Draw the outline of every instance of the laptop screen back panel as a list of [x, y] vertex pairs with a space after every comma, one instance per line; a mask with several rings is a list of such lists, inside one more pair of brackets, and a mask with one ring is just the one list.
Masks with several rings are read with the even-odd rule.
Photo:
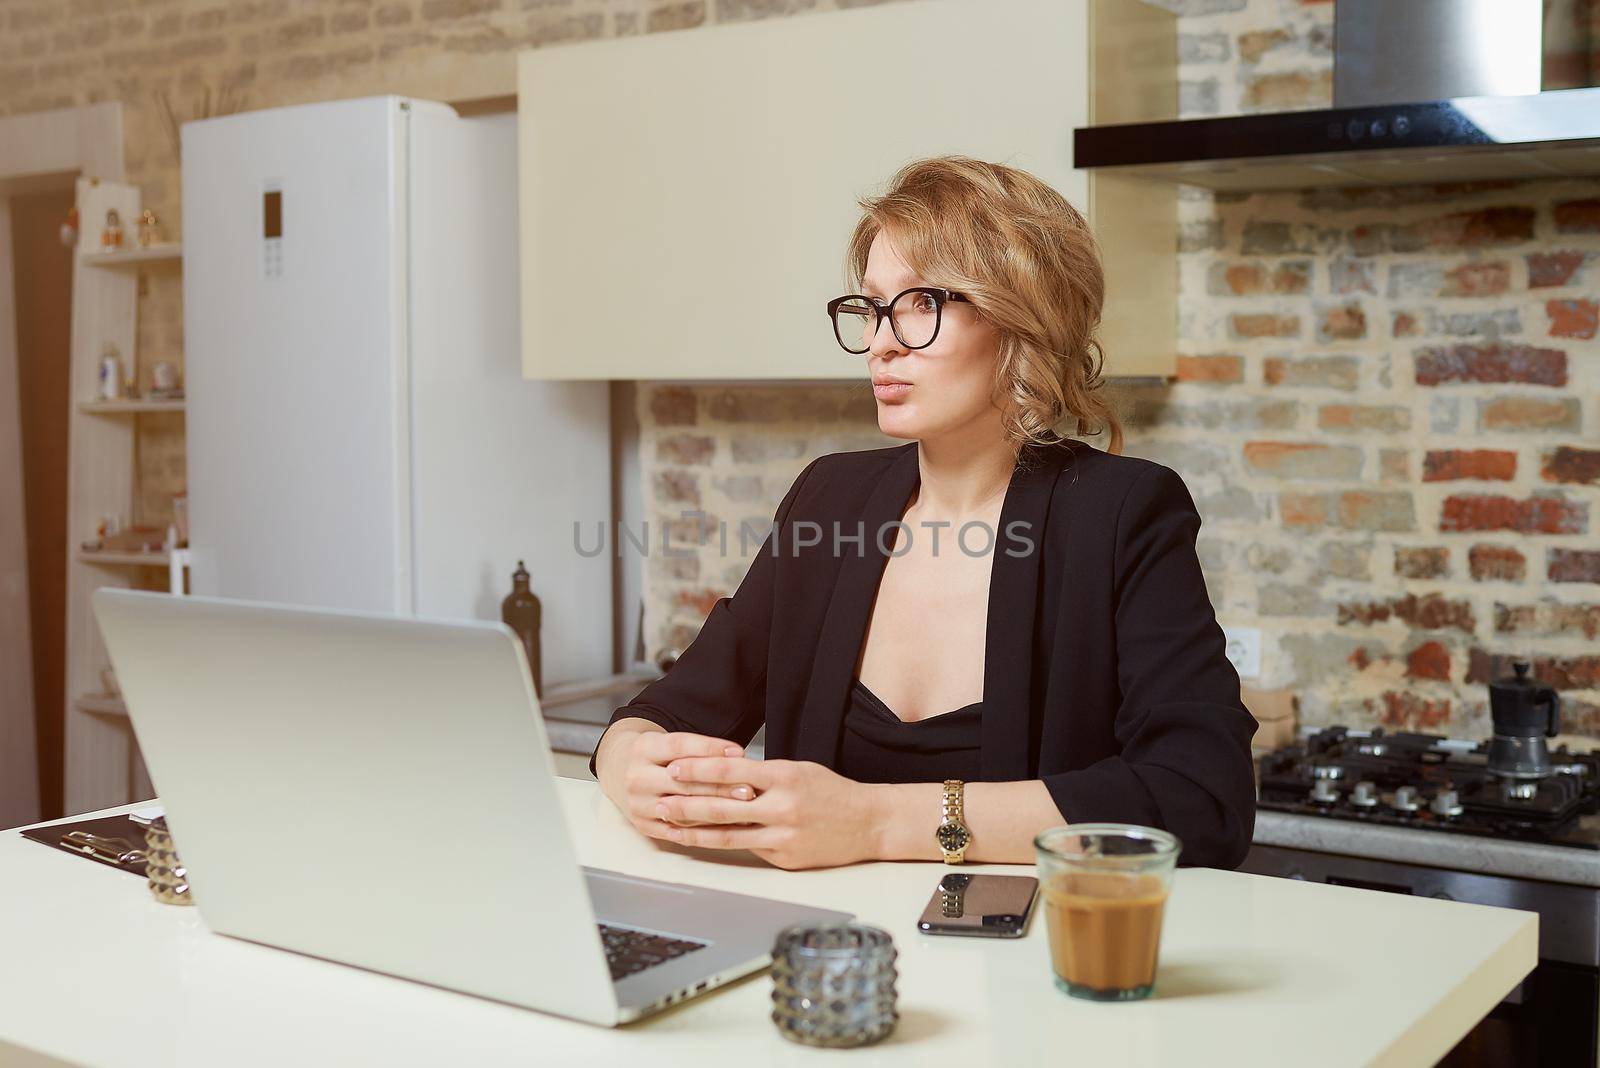
[[104, 589], [93, 600], [137, 736], [205, 922], [217, 932], [597, 1023], [616, 1022], [616, 1000], [583, 878], [562, 814], [548, 745], [522, 652], [510, 631], [497, 624], [441, 623]]

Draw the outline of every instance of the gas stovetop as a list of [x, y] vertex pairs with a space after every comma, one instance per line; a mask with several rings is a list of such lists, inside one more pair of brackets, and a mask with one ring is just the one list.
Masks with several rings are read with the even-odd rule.
[[1538, 780], [1507, 780], [1489, 772], [1486, 744], [1432, 735], [1353, 730], [1337, 726], [1322, 730], [1258, 760], [1259, 809], [1415, 828], [1600, 850], [1600, 755], [1570, 753], [1564, 745], [1550, 752], [1554, 773]]

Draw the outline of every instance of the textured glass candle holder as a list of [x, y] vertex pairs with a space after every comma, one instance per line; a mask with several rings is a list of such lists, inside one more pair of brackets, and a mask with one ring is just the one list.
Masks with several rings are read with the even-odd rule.
[[164, 903], [179, 905], [192, 905], [193, 901], [187, 881], [187, 873], [176, 851], [164, 817], [158, 817], [146, 827], [146, 871], [149, 888], [156, 899]]
[[773, 1022], [784, 1036], [801, 1044], [829, 1047], [851, 1047], [875, 1043], [892, 1032], [898, 1019], [896, 1004], [896, 952], [891, 935], [877, 927], [847, 922], [839, 925], [792, 926], [779, 933], [773, 949]]

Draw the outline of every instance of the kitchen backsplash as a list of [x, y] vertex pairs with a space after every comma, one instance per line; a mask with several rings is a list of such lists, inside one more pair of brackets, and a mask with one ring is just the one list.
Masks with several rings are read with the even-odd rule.
[[[1215, 196], [1192, 190], [1181, 200], [1179, 380], [1169, 387], [1120, 388], [1131, 452], [1172, 465], [1186, 477], [1204, 519], [1199, 549], [1221, 621], [1263, 630], [1263, 687], [1296, 689], [1305, 721], [1404, 726], [1476, 736], [1487, 732], [1483, 685], [1495, 655], [1530, 655], [1539, 675], [1562, 689], [1573, 732], [1600, 738], [1600, 341], [1600, 179]], [[388, 92], [452, 101], [514, 92], [514, 52], [540, 45], [862, 5], [863, 0], [564, 0], [258, 0], [230, 3], [10, 0], [0, 36], [0, 114], [112, 99], [124, 101], [128, 175], [178, 234], [178, 158], [164, 124], [161, 95], [187, 120], [205, 95], [243, 94], [249, 108]], [[698, 523], [765, 524], [793, 477], [815, 454], [884, 445], [863, 386], [690, 386], [643, 383], [637, 394], [646, 519], [688, 543]], [[1183, 116], [1294, 109], [1331, 102], [1331, 0], [1162, 0], [1179, 14]], [[652, 555], [645, 568], [646, 640], [650, 655], [690, 641], [713, 600], [734, 588], [747, 560], [712, 541], [682, 556]], [[141, 434], [141, 518], [161, 522], [185, 480], [181, 421], [149, 421]], [[181, 291], [177, 277], [156, 273], [140, 301], [140, 372], [182, 350]], [[1550, 18], [1576, 23], [1580, 0], [1551, 0]], [[1573, 69], [1598, 65], [1575, 52]]]

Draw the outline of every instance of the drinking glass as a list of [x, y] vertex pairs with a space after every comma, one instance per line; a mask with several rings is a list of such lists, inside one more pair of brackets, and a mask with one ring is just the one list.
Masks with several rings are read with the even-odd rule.
[[1148, 996], [1154, 988], [1163, 915], [1181, 845], [1176, 836], [1158, 829], [1128, 824], [1102, 823], [1065, 826], [1046, 830], [1034, 839], [1055, 983], [1059, 989], [1074, 997], [1105, 1001], [1137, 1000]]

